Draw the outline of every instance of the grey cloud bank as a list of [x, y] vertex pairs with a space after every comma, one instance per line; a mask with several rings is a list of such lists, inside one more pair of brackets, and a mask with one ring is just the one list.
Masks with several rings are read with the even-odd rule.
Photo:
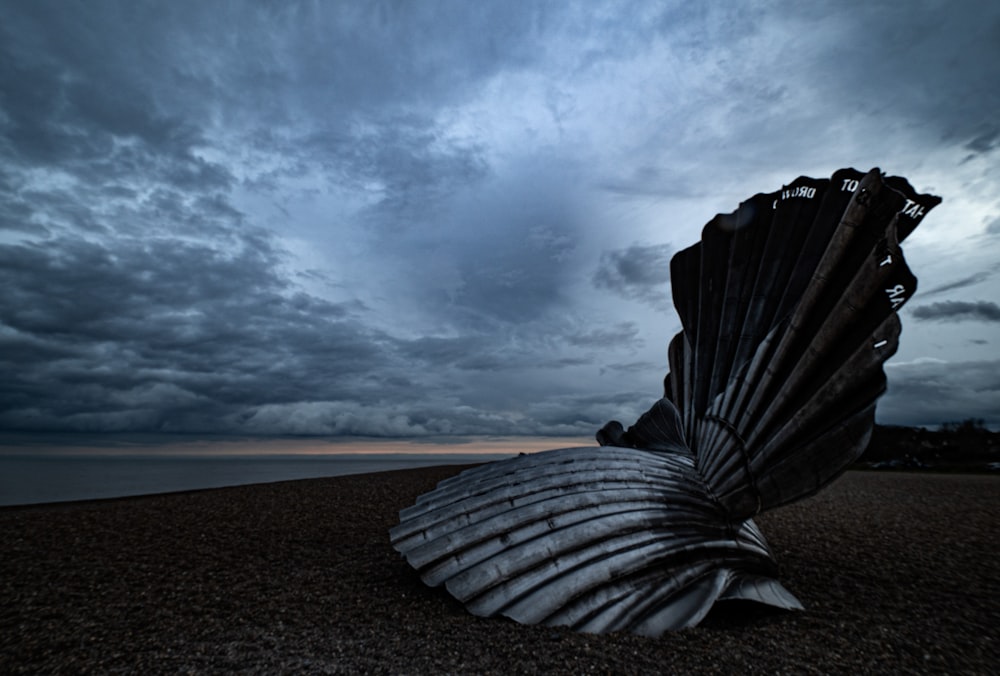
[[408, 436], [493, 434], [590, 435], [609, 418], [634, 418], [660, 393], [667, 342], [679, 326], [670, 302], [668, 258], [697, 239], [703, 224], [756, 192], [772, 190], [802, 174], [825, 176], [840, 166], [880, 167], [946, 199], [907, 242], [907, 258], [934, 303], [917, 298], [905, 311], [902, 344], [879, 415], [882, 423], [933, 424], [975, 416], [1000, 425], [1000, 389], [989, 379], [998, 340], [996, 256], [1000, 215], [997, 112], [1000, 108], [1000, 12], [994, 3], [839, 3], [816, 9], [780, 2], [725, 8], [676, 3], [379, 3], [68, 3], [15, 1], [0, 6], [0, 371], [0, 430], [34, 433], [195, 433]]
[[974, 302], [954, 301], [945, 301], [917, 307], [911, 312], [916, 319], [943, 320], [961, 320], [965, 319], [996, 322], [1000, 322], [1000, 306], [993, 302], [983, 301]]

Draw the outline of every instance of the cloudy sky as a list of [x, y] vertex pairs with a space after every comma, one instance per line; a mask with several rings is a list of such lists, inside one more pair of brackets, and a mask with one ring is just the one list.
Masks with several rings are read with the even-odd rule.
[[10, 433], [156, 433], [426, 437], [449, 435], [589, 436], [610, 417], [631, 422], [661, 391], [667, 341], [681, 326], [669, 301], [668, 258], [697, 240], [702, 224], [757, 192], [776, 190], [800, 175], [827, 176], [840, 167], [881, 168], [945, 198], [904, 246], [921, 289], [904, 309], [902, 346], [887, 369], [891, 388], [878, 407], [882, 423], [932, 425], [976, 416], [1000, 425], [1000, 6], [995, 2], [502, 2], [88, 2], [12, 0], [0, 5], [0, 429]]

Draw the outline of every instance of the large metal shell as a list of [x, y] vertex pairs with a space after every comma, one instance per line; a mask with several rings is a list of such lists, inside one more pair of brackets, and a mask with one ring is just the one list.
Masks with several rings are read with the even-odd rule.
[[866, 175], [845, 168], [826, 181], [802, 177], [776, 193], [754, 196], [731, 215], [717, 217], [704, 228], [702, 242], [677, 254], [671, 264], [674, 300], [684, 328], [670, 344], [666, 395], [677, 404], [699, 472], [733, 518], [742, 518], [811, 494], [837, 477], [864, 451], [874, 421], [875, 401], [886, 388], [882, 363], [896, 352], [901, 325], [895, 311], [915, 292], [916, 279], [905, 264], [899, 242], [940, 199], [916, 193], [903, 178], [884, 179], [876, 168]]
[[895, 352], [901, 327], [895, 311], [914, 293], [916, 281], [903, 260], [899, 243], [940, 198], [917, 194], [904, 179], [844, 169], [825, 180], [802, 177], [775, 193], [755, 195], [732, 214], [716, 216], [704, 229], [701, 242], [677, 254], [670, 263], [674, 301], [684, 329], [670, 343], [665, 395], [627, 431], [614, 420], [597, 433], [602, 447], [552, 450], [474, 468], [446, 481], [401, 513], [391, 541], [430, 586], [443, 585], [476, 615], [503, 615], [524, 623], [564, 625], [591, 632], [623, 630], [652, 635], [697, 624], [718, 599], [746, 599], [788, 609], [802, 606], [776, 579], [776, 565], [763, 537], [750, 518], [756, 513], [809, 495], [838, 476], [864, 449], [873, 424], [875, 402], [886, 386], [882, 363]]
[[391, 531], [391, 541], [430, 586], [443, 585], [473, 613], [482, 616], [504, 615], [522, 623], [564, 625], [592, 633], [623, 630], [652, 635], [697, 624], [720, 597], [749, 599], [785, 608], [798, 608], [800, 603], [775, 580], [776, 569], [764, 538], [751, 520], [731, 525], [699, 480], [691, 455], [609, 447], [583, 447], [544, 452], [477, 467], [444, 482], [401, 514], [401, 523]]

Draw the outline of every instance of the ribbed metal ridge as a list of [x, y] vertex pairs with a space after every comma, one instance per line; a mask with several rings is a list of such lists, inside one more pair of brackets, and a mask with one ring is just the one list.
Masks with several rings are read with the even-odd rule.
[[520, 622], [565, 625], [592, 632], [623, 630], [652, 634], [697, 623], [722, 593], [736, 599], [745, 597], [786, 608], [800, 607], [794, 597], [779, 585], [766, 596], [759, 580], [772, 579], [775, 569], [765, 540], [751, 520], [732, 528], [697, 476], [692, 456], [615, 447], [581, 447], [523, 456], [474, 468], [446, 481], [402, 513], [401, 523], [391, 531], [392, 543], [431, 586], [443, 585], [477, 615], [505, 615]]

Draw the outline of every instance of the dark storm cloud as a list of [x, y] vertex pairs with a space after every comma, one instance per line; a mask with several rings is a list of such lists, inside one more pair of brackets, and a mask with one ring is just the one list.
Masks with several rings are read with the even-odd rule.
[[628, 175], [606, 179], [597, 184], [599, 188], [619, 195], [632, 196], [675, 197], [688, 195], [696, 189], [689, 177], [679, 170], [672, 170], [668, 168], [645, 165], [641, 165], [633, 168]]
[[618, 392], [598, 389], [599, 394], [576, 394], [551, 396], [544, 401], [531, 403], [528, 410], [531, 414], [530, 419], [538, 424], [540, 429], [554, 429], [565, 435], [581, 434], [591, 436], [610, 420], [617, 419], [628, 425], [646, 411], [660, 394], [653, 393], [628, 391]]
[[1000, 361], [945, 362], [939, 361], [928, 361], [891, 366], [887, 368], [889, 382], [887, 394], [878, 404], [878, 419], [885, 424], [912, 425], [933, 425], [971, 418], [981, 418], [993, 426], [1000, 422]]
[[[468, 334], [460, 337], [435, 337], [427, 336], [412, 340], [397, 340], [399, 354], [408, 361], [422, 363], [435, 370], [456, 369], [460, 371], [511, 371], [537, 369], [559, 369], [592, 364], [593, 359], [583, 356], [557, 356], [547, 351], [541, 346], [531, 346], [531, 349], [518, 348], [493, 336]], [[594, 347], [598, 344], [620, 346], [635, 340], [634, 332], [620, 327], [618, 331], [602, 332], [598, 331], [576, 335], [582, 339], [575, 342], [571, 336], [568, 340], [574, 346]]]
[[[822, 69], [822, 97], [843, 109], [870, 112], [883, 119], [893, 118], [898, 125], [918, 125], [939, 135], [927, 142], [942, 141], [978, 154], [991, 153], [996, 147], [996, 110], [1000, 108], [1000, 91], [988, 83], [1000, 81], [1000, 24], [994, 8], [988, 8], [988, 3], [966, 5], [923, 3], [916, 7], [858, 1], [827, 4], [781, 3], [784, 15], [803, 22], [799, 29], [815, 34], [817, 50], [808, 49], [801, 41], [791, 41], [779, 51], [786, 67], [795, 71], [814, 64], [814, 59], [825, 59], [829, 67]], [[892, 86], [892, 95], [886, 96], [886, 88]], [[838, 40], [836, 36], [850, 36], [849, 40]]]
[[921, 320], [952, 321], [967, 320], [994, 322], [1000, 322], [1000, 306], [993, 302], [985, 301], [970, 302], [960, 301], [944, 301], [916, 307], [911, 311], [914, 318]]
[[598, 288], [607, 289], [625, 298], [642, 301], [660, 309], [669, 309], [669, 297], [667, 291], [670, 279], [670, 258], [674, 251], [670, 245], [633, 245], [628, 248], [602, 253], [599, 268], [592, 280]]
[[574, 346], [598, 348], [620, 347], [624, 345], [637, 346], [643, 343], [638, 337], [639, 329], [635, 322], [625, 322], [611, 327], [591, 329], [583, 332], [574, 333], [567, 336], [567, 341]]
[[[665, 9], [658, 36], [669, 46], [657, 75], [685, 94], [661, 96], [657, 110], [663, 122], [642, 127], [646, 137], [632, 146], [628, 165], [669, 165], [688, 196], [710, 188], [723, 176], [738, 180], [751, 191], [769, 189], [753, 179], [778, 172], [783, 181], [789, 166], [827, 171], [836, 166], [871, 161], [893, 165], [893, 171], [915, 171], [919, 165], [911, 155], [932, 146], [989, 162], [996, 162], [996, 110], [1000, 109], [1000, 92], [992, 83], [1000, 80], [1000, 16], [990, 3], [924, 3], [905, 7], [889, 3], [849, 0], [833, 3], [767, 2], [744, 7], [693, 7], [678, 12]], [[645, 173], [616, 169], [606, 185], [621, 193], [672, 193], [675, 180], [651, 185]], [[730, 210], [735, 204], [723, 203], [718, 210]], [[741, 189], [737, 200], [750, 196]], [[685, 36], [697, 44], [688, 48]]]
[[930, 296], [974, 285], [983, 282], [993, 276], [993, 271], [983, 271], [952, 282], [937, 286], [925, 292], [921, 292], [921, 296]]
[[[279, 273], [284, 254], [265, 233], [232, 232], [225, 248], [170, 237], [120, 238], [106, 244], [66, 237], [43, 242], [0, 246], [0, 283], [6, 292], [0, 300], [0, 368], [13, 375], [0, 386], [0, 427], [10, 430], [376, 435], [589, 433], [585, 416], [565, 408], [562, 419], [549, 409], [544, 420], [525, 419], [525, 413], [493, 411], [488, 397], [475, 404], [477, 388], [491, 389], [482, 374], [498, 374], [501, 383], [528, 383], [542, 373], [586, 366], [592, 361], [539, 346], [514, 348], [506, 339], [484, 334], [402, 340], [370, 326], [365, 308], [357, 302], [334, 303], [306, 294]], [[634, 340], [634, 328], [619, 327], [609, 332], [579, 332], [581, 345]]]
[[[453, 32], [430, 5], [320, 5], [289, 3], [268, 8], [175, 3], [168, 6], [136, 4], [127, 11], [113, 4], [78, 5], [40, 2], [11, 6], [0, 42], [0, 105], [7, 119], [4, 137], [10, 159], [25, 167], [59, 169], [87, 182], [121, 182], [126, 189], [134, 179], [183, 191], [225, 191], [235, 179], [221, 161], [206, 159], [201, 149], [234, 143], [236, 152], [255, 150], [281, 154], [286, 161], [265, 171], [255, 167], [250, 186], [279, 177], [325, 172], [327, 180], [350, 186], [378, 182], [379, 208], [391, 217], [409, 213], [458, 181], [474, 180], [486, 171], [477, 148], [441, 138], [431, 115], [470, 79], [483, 77], [530, 52], [533, 15], [495, 7], [465, 11], [457, 19], [467, 30]], [[477, 26], [503, 31], [503, 45], [466, 37]], [[218, 26], [227, 26], [227, 40], [215, 40]]]
[[986, 153], [991, 151], [1000, 145], [1000, 127], [993, 126], [989, 126], [983, 133], [975, 137], [964, 146], [975, 153]]
[[[591, 363], [583, 356], [557, 353], [543, 341], [492, 331], [499, 325], [532, 322], [561, 297], [562, 256], [573, 248], [560, 233], [565, 226], [555, 200], [521, 191], [519, 217], [510, 222], [497, 211], [485, 232], [483, 211], [469, 212], [447, 227], [458, 229], [448, 256], [458, 255], [459, 287], [451, 289], [452, 323], [465, 328], [458, 338], [399, 339], [374, 326], [360, 302], [328, 302], [291, 283], [284, 269], [291, 258], [271, 234], [254, 230], [232, 200], [235, 186], [278, 195], [288, 179], [351, 190], [373, 195], [361, 216], [375, 243], [389, 255], [396, 245], [404, 256], [432, 246], [397, 234], [432, 222], [438, 203], [488, 174], [476, 143], [442, 137], [427, 114], [465, 80], [509, 63], [510, 51], [500, 54], [447, 28], [431, 13], [405, 5], [406, 18], [390, 12], [375, 36], [352, 27], [350, 18], [323, 21], [343, 36], [320, 33], [282, 11], [215, 16], [200, 5], [183, 16], [158, 8], [126, 28], [100, 11], [67, 6], [54, 21], [27, 11], [7, 25], [3, 69], [8, 165], [2, 169], [0, 225], [45, 238], [2, 245], [4, 295], [0, 311], [5, 368], [15, 375], [0, 387], [0, 425], [8, 429], [393, 435], [562, 432], [574, 423], [522, 424], [523, 412], [502, 413], [461, 403], [476, 374], [574, 369]], [[255, 58], [239, 62], [198, 42], [198, 29], [233, 24], [240, 39], [257, 40]], [[470, 19], [525, 32], [517, 13], [477, 12]], [[246, 152], [250, 163], [237, 179], [225, 161]], [[301, 103], [302, 125], [287, 126], [287, 102]], [[211, 117], [248, 114], [249, 118], [218, 128]], [[308, 279], [343, 287], [342, 279], [319, 273]], [[427, 43], [445, 51], [447, 62], [428, 56]], [[292, 22], [289, 33], [275, 32], [270, 20]], [[405, 290], [430, 297], [435, 290], [409, 284]], [[190, 57], [167, 47], [173, 41], [190, 46]], [[427, 41], [412, 41], [414, 25], [427, 31]], [[401, 46], [411, 51], [410, 57], [385, 59]], [[235, 95], [245, 108], [224, 108]], [[525, 250], [508, 241], [515, 230]], [[469, 49], [468, 58], [452, 60], [455, 52]], [[513, 196], [496, 194], [498, 206]]]
[[459, 186], [476, 183], [488, 174], [488, 164], [482, 156], [483, 151], [473, 143], [441, 139], [433, 120], [414, 114], [368, 116], [363, 125], [339, 127], [332, 123], [320, 129], [286, 139], [266, 132], [255, 135], [251, 142], [257, 151], [286, 158], [286, 167], [248, 179], [247, 185], [255, 189], [278, 190], [281, 178], [318, 173], [330, 184], [370, 194], [373, 198], [367, 216], [370, 223], [393, 231], [425, 222], [442, 200], [452, 195]]
[[[594, 287], [653, 307], [661, 319], [669, 310], [669, 244], [607, 250], [609, 222], [622, 229], [620, 242], [682, 240], [639, 231], [652, 203], [659, 214], [702, 199], [706, 217], [745, 198], [742, 183], [827, 162], [849, 137], [862, 146], [888, 128], [902, 130], [922, 159], [944, 144], [980, 160], [996, 157], [999, 59], [994, 20], [988, 11], [932, 4], [912, 10], [864, 2], [817, 7], [779, 2], [740, 8], [685, 3], [592, 7], [534, 3], [369, 2], [364, 3], [37, 2], [0, 5], [0, 367], [0, 428], [388, 435], [590, 433], [610, 417], [634, 418], [658, 390], [662, 374], [646, 350], [669, 339], [650, 330], [650, 314], [592, 292]], [[965, 271], [932, 294], [990, 280]]]
[[[199, 130], [189, 122], [161, 111], [144, 89], [150, 83], [138, 76], [95, 66], [104, 62], [94, 58], [111, 44], [92, 52], [78, 43], [75, 50], [66, 47], [84, 33], [79, 26], [65, 26], [66, 32], [48, 31], [33, 35], [32, 28], [52, 26], [46, 22], [29, 21], [30, 28], [8, 23], [0, 51], [0, 106], [5, 116], [4, 142], [9, 161], [24, 169], [37, 167], [65, 171], [85, 182], [127, 181], [138, 176], [187, 190], [226, 189], [232, 180], [227, 170], [196, 155], [195, 147], [207, 143]], [[26, 44], [33, 36], [43, 43], [44, 56], [28, 51]], [[57, 18], [73, 6], [65, 5], [52, 13]], [[17, 32], [17, 28], [25, 28], [27, 35]]]
[[157, 239], [116, 242], [114, 249], [80, 239], [0, 247], [0, 274], [5, 292], [0, 300], [4, 371], [13, 375], [2, 385], [2, 425], [11, 428], [159, 430], [221, 430], [226, 416], [259, 404], [297, 402], [305, 395], [314, 400], [363, 399], [366, 374], [385, 361], [387, 337], [364, 327], [356, 318], [357, 306], [326, 302], [299, 292], [274, 273], [278, 254], [265, 238], [246, 237], [221, 250], [177, 240]]
[[402, 354], [408, 358], [422, 361], [438, 366], [452, 364], [467, 359], [473, 354], [480, 352], [486, 347], [487, 343], [482, 337], [474, 336], [465, 336], [453, 338], [433, 337], [428, 336], [405, 342], [402, 346]]
[[[544, 334], [565, 327], [565, 309], [570, 305], [567, 288], [579, 279], [579, 261], [574, 232], [579, 209], [565, 198], [573, 189], [544, 160], [534, 167], [525, 167], [514, 176], [494, 180], [461, 199], [455, 199], [445, 215], [420, 227], [385, 229], [393, 233], [379, 240], [378, 256], [385, 267], [406, 280], [399, 288], [406, 300], [440, 323], [444, 330], [501, 337], [530, 324]], [[539, 336], [539, 343], [558, 337], [551, 334]]]
[[612, 363], [602, 367], [600, 371], [602, 376], [606, 372], [629, 373], [636, 373], [661, 372], [665, 375], [667, 368], [665, 365], [655, 363], [647, 361], [636, 361], [634, 362]]
[[477, 260], [471, 258], [460, 265], [462, 282], [454, 296], [456, 308], [466, 315], [470, 326], [484, 326], [495, 322], [510, 323], [521, 323], [538, 319], [560, 300], [561, 278], [566, 271], [557, 265], [544, 265], [536, 263], [538, 256], [533, 256], [531, 251], [521, 251], [515, 246], [504, 246]]

